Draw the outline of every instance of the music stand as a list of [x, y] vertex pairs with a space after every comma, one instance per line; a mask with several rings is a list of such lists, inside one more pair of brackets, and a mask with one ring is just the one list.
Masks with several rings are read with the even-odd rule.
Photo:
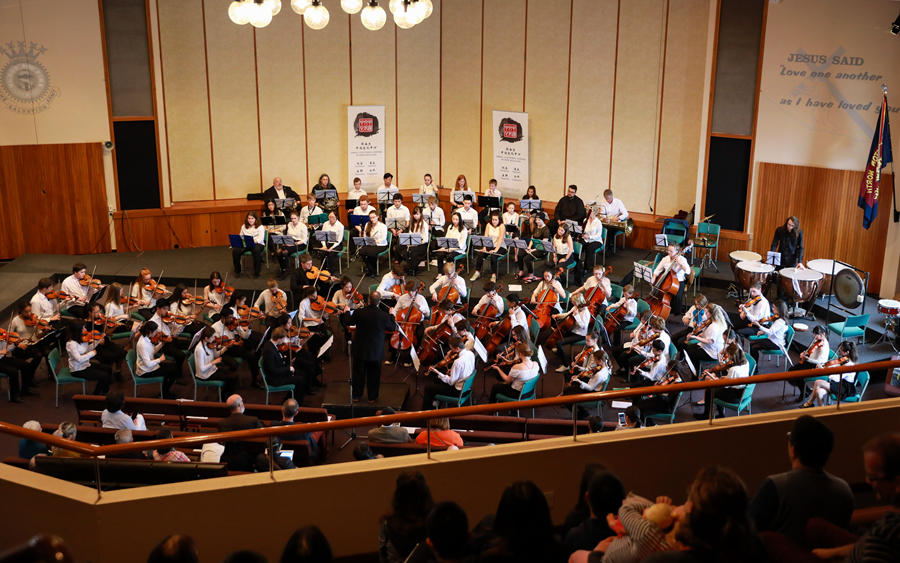
[[229, 238], [231, 248], [252, 248], [255, 244], [253, 237], [248, 235], [230, 234], [228, 236]]
[[321, 250], [330, 251], [333, 250], [325, 245], [331, 243], [338, 243], [337, 232], [330, 231], [319, 230], [315, 232], [315, 239], [324, 243]]
[[400, 233], [399, 236], [399, 244], [403, 246], [417, 246], [423, 244], [423, 239], [421, 233]]
[[319, 201], [327, 199], [337, 199], [337, 189], [319, 189], [315, 191], [315, 200]]
[[352, 237], [352, 241], [357, 247], [357, 249], [364, 246], [377, 246], [375, 239], [372, 237]]
[[464, 199], [467, 195], [471, 197], [475, 201], [475, 196], [474, 192], [468, 191], [457, 191], [453, 193], [453, 199], [454, 203], [462, 204]]
[[478, 205], [481, 207], [485, 207], [491, 209], [500, 209], [500, 197], [492, 196], [478, 195]]
[[307, 223], [309, 226], [320, 225], [328, 220], [328, 215], [325, 213], [319, 213], [321, 214], [309, 215], [307, 219]]
[[537, 199], [524, 199], [520, 201], [520, 208], [523, 210], [540, 210], [541, 208], [542, 201]]
[[284, 198], [282, 199], [277, 199], [273, 200], [277, 209], [281, 209], [281, 210], [293, 208], [296, 202], [295, 198]]
[[567, 219], [563, 222], [568, 226], [570, 233], [577, 234], [583, 234], [583, 229], [576, 221]]
[[453, 237], [439, 237], [436, 239], [436, 244], [438, 249], [445, 249], [450, 250], [455, 249], [459, 249], [459, 242], [457, 238]]
[[474, 247], [480, 247], [479, 252], [488, 253], [486, 252], [495, 249], [493, 238], [488, 236], [471, 235], [471, 245]]
[[345, 202], [345, 206], [348, 212], [348, 214], [353, 212], [352, 211], [358, 206], [358, 199], [347, 199]]
[[523, 250], [527, 249], [528, 243], [526, 240], [515, 238], [505, 238], [504, 242], [508, 248], [518, 248]]
[[378, 203], [384, 205], [388, 205], [392, 204], [393, 192], [389, 189], [382, 188], [378, 189], [376, 195]]
[[471, 231], [475, 228], [475, 222], [471, 220], [463, 219], [463, 224], [467, 229]]
[[420, 207], [424, 207], [427, 203], [427, 198], [430, 197], [428, 194], [424, 194], [418, 193], [420, 194], [412, 194], [412, 200], [414, 204], [416, 204]]
[[553, 252], [553, 247], [550, 240], [530, 239], [535, 250], [548, 252], [549, 253]]
[[297, 243], [293, 236], [289, 235], [279, 235], [271, 234], [269, 237], [271, 242], [276, 245], [295, 246]]
[[404, 229], [406, 221], [402, 219], [393, 218], [386, 220], [386, 226], [390, 229]]
[[286, 217], [282, 214], [283, 215], [265, 216], [261, 217], [261, 224], [264, 226], [283, 226], [287, 224]]
[[350, 221], [350, 226], [359, 226], [363, 225], [369, 221], [369, 215], [358, 215], [350, 214], [349, 217]]

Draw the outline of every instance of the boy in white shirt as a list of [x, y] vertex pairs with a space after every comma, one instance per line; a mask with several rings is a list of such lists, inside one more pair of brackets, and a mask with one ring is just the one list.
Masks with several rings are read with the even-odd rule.
[[353, 188], [349, 190], [347, 196], [347, 200], [352, 201], [359, 201], [362, 197], [367, 196], [367, 192], [362, 188], [361, 184], [361, 180], [358, 176], [353, 179]]
[[603, 194], [604, 196], [604, 200], [601, 204], [601, 214], [612, 221], [624, 221], [629, 215], [624, 203], [620, 199], [613, 197], [613, 193], [611, 189], [606, 189]]
[[444, 266], [444, 273], [428, 288], [433, 302], [437, 303], [439, 301], [438, 296], [439, 291], [447, 285], [453, 285], [457, 290], [459, 297], [456, 302], [459, 303], [468, 295], [468, 290], [464, 279], [458, 275], [457, 271], [452, 263], [446, 263]]
[[463, 206], [457, 210], [465, 226], [470, 230], [477, 229], [479, 221], [478, 212], [472, 207], [473, 205], [472, 196], [466, 195], [463, 200]]
[[434, 378], [425, 386], [423, 399], [422, 410], [434, 409], [434, 396], [439, 395], [459, 396], [465, 384], [467, 377], [474, 376], [475, 362], [475, 354], [463, 346], [462, 338], [455, 334], [450, 336], [449, 343], [450, 350], [448, 355], [458, 351], [458, 356], [452, 365], [449, 374], [445, 374], [438, 371], [432, 366], [428, 370], [434, 373]]

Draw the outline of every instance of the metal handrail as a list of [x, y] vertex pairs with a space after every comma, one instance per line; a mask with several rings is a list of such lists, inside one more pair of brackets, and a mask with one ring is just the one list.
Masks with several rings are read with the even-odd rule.
[[0, 421], [0, 433], [23, 438], [72, 451], [91, 457], [103, 456], [168, 447], [194, 446], [212, 442], [223, 442], [256, 438], [268, 438], [307, 432], [327, 431], [400, 422], [418, 421], [538, 407], [571, 405], [579, 403], [628, 398], [645, 395], [711, 389], [722, 387], [817, 377], [854, 371], [873, 371], [900, 367], [900, 360], [890, 360], [846, 366], [773, 373], [742, 378], [672, 384], [654, 391], [654, 387], [640, 387], [610, 391], [578, 394], [503, 403], [496, 403], [348, 419], [322, 422], [300, 423], [288, 426], [280, 426], [215, 433], [208, 433], [128, 443], [99, 446], [61, 438]]

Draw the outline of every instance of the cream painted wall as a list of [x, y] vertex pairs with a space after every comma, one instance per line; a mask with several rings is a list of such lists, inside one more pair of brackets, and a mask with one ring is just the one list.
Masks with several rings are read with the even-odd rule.
[[[758, 169], [758, 162], [774, 162], [837, 169], [863, 170], [873, 134], [876, 113], [880, 105], [882, 82], [888, 85], [894, 123], [900, 122], [900, 39], [889, 34], [889, 24], [897, 15], [898, 3], [890, 0], [856, 0], [851, 11], [842, 0], [786, 0], [769, 4], [758, 116], [754, 169]], [[881, 288], [882, 296], [891, 297], [898, 293], [897, 275], [900, 252], [900, 227], [893, 222], [889, 228]], [[825, 57], [825, 62], [790, 62], [790, 57], [796, 53]], [[875, 76], [875, 80], [838, 78], [836, 73]], [[849, 65], [835, 64], [834, 56], [848, 58]], [[840, 107], [842, 102], [861, 104], [861, 108]], [[812, 71], [832, 73], [827, 77], [813, 77]], [[879, 213], [892, 213], [883, 203]], [[756, 206], [754, 185], [751, 215]], [[895, 133], [894, 150], [899, 148]]]

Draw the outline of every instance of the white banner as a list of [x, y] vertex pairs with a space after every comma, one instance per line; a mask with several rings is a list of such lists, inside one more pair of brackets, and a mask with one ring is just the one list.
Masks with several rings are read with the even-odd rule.
[[362, 188], [372, 194], [383, 182], [383, 177], [385, 170], [385, 106], [348, 106], [348, 182], [352, 182], [352, 178], [359, 177], [362, 181]]
[[520, 197], [525, 193], [529, 184], [529, 158], [528, 113], [493, 110], [493, 128], [494, 176], [498, 182], [498, 186], [504, 194]]

